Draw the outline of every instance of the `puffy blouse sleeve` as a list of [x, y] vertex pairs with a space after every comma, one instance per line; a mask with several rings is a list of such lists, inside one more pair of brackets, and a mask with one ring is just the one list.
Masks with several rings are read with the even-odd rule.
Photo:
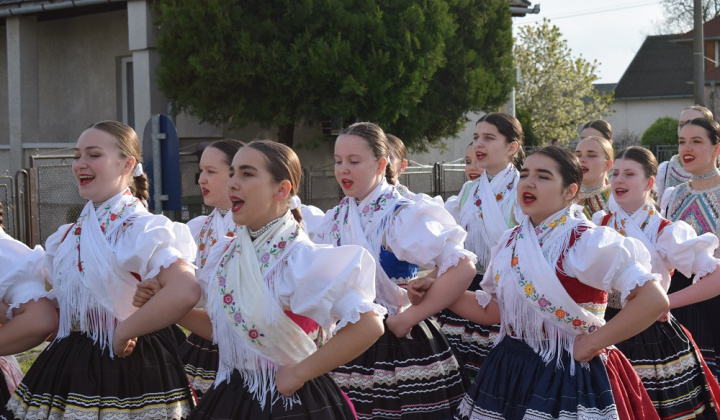
[[614, 289], [621, 293], [621, 300], [624, 304], [627, 295], [636, 287], [641, 285], [650, 280], [660, 280], [661, 275], [652, 273], [651, 258], [648, 251], [641, 242], [633, 238], [625, 238], [611, 228], [599, 226], [586, 230], [570, 249], [563, 261], [563, 267], [567, 274], [592, 287], [609, 292]]
[[277, 285], [280, 302], [294, 313], [309, 317], [327, 330], [337, 323], [337, 331], [349, 322], [354, 323], [360, 319], [360, 314], [371, 311], [384, 315], [387, 311], [382, 307], [374, 303], [375, 295], [375, 262], [371, 255], [360, 246], [346, 245], [339, 247], [332, 247], [328, 245], [316, 245], [309, 241], [296, 245], [289, 255], [282, 274]]
[[714, 253], [719, 244], [718, 238], [709, 232], [698, 236], [693, 228], [683, 221], [677, 221], [665, 227], [660, 233], [657, 240], [657, 248], [660, 255], [667, 263], [669, 268], [675, 268], [688, 278], [693, 274], [699, 279], [712, 272], [718, 267], [720, 260], [714, 257]]
[[322, 244], [326, 243], [325, 239], [326, 233], [331, 223], [335, 208], [332, 208], [326, 212], [322, 218], [318, 223], [306, 224], [307, 233], [311, 240], [317, 244]]
[[387, 230], [385, 237], [386, 244], [399, 259], [427, 269], [438, 267], [438, 277], [452, 266], [456, 266], [461, 259], [468, 258], [474, 263], [478, 260], [474, 253], [464, 249], [464, 243], [467, 233], [455, 221], [448, 211], [436, 204], [422, 201], [409, 204], [397, 213]]
[[11, 310], [31, 300], [37, 300], [46, 296], [45, 283], [48, 271], [45, 264], [45, 252], [40, 246], [30, 249], [24, 244], [8, 236], [1, 235], [0, 240], [0, 267], [4, 267], [0, 273], [0, 300], [10, 305]]
[[602, 224], [601, 225], [602, 220], [608, 213], [603, 210], [599, 210], [601, 211], [596, 212], [593, 214], [591, 219], [592, 223], [596, 225], [601, 226]]
[[194, 218], [190, 220], [186, 223], [190, 231], [192, 238], [198, 238], [200, 232], [208, 216], [199, 216]]
[[300, 209], [302, 216], [302, 224], [309, 236], [311, 232], [314, 234], [318, 231], [318, 227], [321, 226], [324, 219], [325, 214], [322, 210], [315, 206], [309, 205], [303, 205]]
[[119, 267], [128, 271], [139, 274], [143, 281], [157, 276], [162, 268], [167, 268], [179, 259], [185, 260], [189, 264], [193, 266], [196, 257], [197, 247], [187, 225], [170, 221], [167, 217], [159, 215], [145, 214], [129, 220], [128, 225], [120, 232], [114, 246]]

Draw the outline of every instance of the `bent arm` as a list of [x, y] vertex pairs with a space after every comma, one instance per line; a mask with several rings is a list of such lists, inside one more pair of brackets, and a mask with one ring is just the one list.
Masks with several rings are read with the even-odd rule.
[[178, 324], [195, 334], [209, 341], [213, 341], [213, 336], [212, 323], [205, 309], [194, 308], [178, 321]]
[[449, 306], [449, 309], [464, 318], [475, 323], [488, 326], [500, 323], [500, 311], [497, 302], [493, 300], [484, 308], [478, 304], [475, 292], [469, 291], [465, 291], [456, 302]]
[[51, 334], [56, 331], [58, 324], [58, 314], [52, 302], [46, 298], [42, 298], [37, 301], [32, 300], [25, 303], [13, 310], [13, 318], [4, 323], [0, 329], [0, 356], [10, 355], [26, 351], [36, 346], [41, 343]]
[[467, 258], [462, 258], [456, 266], [450, 268], [434, 281], [432, 286], [426, 293], [421, 303], [411, 306], [404, 311], [387, 319], [388, 323], [393, 325], [393, 331], [397, 336], [399, 332], [405, 331], [401, 336], [405, 335], [414, 325], [446, 308], [455, 302], [468, 288], [476, 272], [473, 262]]
[[276, 384], [279, 392], [286, 396], [290, 396], [302, 386], [307, 381], [330, 371], [345, 363], [349, 362], [367, 350], [384, 332], [381, 317], [373, 311], [360, 314], [360, 319], [354, 323], [349, 323], [344, 327], [324, 345], [311, 355], [295, 366], [283, 366], [278, 369], [276, 376]]
[[194, 270], [182, 260], [178, 260], [168, 267], [160, 271], [157, 277], [162, 287], [152, 298], [128, 318], [118, 324], [115, 331], [115, 341], [124, 341], [162, 329], [176, 322], [191, 310], [196, 304], [200, 297], [200, 289], [195, 279]]

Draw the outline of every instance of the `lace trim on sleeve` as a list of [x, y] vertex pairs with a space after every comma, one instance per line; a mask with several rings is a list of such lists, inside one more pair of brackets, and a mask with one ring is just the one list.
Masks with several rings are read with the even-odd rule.
[[704, 263], [697, 271], [694, 278], [693, 283], [701, 280], [707, 275], [713, 272], [717, 269], [720, 262], [717, 259], [713, 258]]
[[387, 315], [387, 309], [386, 309], [380, 305], [373, 303], [363, 303], [357, 307], [350, 310], [345, 313], [341, 319], [336, 325], [332, 332], [333, 334], [337, 333], [340, 329], [344, 327], [349, 323], [356, 323], [360, 318], [360, 314], [372, 311], [381, 316]]
[[449, 268], [457, 266], [460, 260], [467, 258], [475, 265], [477, 264], [477, 256], [473, 253], [467, 250], [459, 248], [456, 248], [449, 256], [445, 257], [440, 266], [438, 272], [437, 277], [439, 277], [445, 273]]
[[633, 290], [637, 287], [643, 286], [646, 282], [651, 281], [655, 281], [659, 282], [661, 280], [661, 276], [659, 274], [649, 273], [645, 273], [638, 277], [631, 283], [631, 287], [627, 287], [621, 294], [621, 306], [624, 307], [627, 303], [627, 297], [630, 293]]
[[14, 317], [13, 312], [14, 309], [18, 308], [22, 305], [31, 301], [37, 302], [39, 299], [48, 297], [48, 292], [38, 293], [24, 297], [22, 300], [12, 303], [7, 310], [6, 315], [6, 320], [10, 320]]
[[149, 271], [143, 280], [147, 280], [155, 278], [159, 274], [162, 269], [166, 269], [174, 263], [179, 260], [181, 260], [190, 267], [195, 270], [197, 268], [192, 262], [187, 260], [182, 256], [180, 252], [172, 248], [167, 248], [159, 252], [165, 252], [168, 255], [164, 255], [161, 260], [161, 264], [157, 267]]
[[492, 295], [482, 290], [476, 290], [475, 293], [475, 297], [478, 303], [481, 307], [485, 309], [489, 304], [492, 300]]

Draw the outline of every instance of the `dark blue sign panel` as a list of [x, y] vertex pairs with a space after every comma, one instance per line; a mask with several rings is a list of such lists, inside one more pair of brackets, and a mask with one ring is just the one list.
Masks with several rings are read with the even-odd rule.
[[[157, 212], [165, 210], [181, 211], [181, 181], [180, 170], [179, 141], [176, 129], [173, 122], [167, 115], [159, 114], [152, 117], [146, 125], [143, 134], [143, 167], [149, 181], [149, 192], [150, 196], [148, 202], [150, 210]], [[157, 175], [159, 169], [160, 176]]]

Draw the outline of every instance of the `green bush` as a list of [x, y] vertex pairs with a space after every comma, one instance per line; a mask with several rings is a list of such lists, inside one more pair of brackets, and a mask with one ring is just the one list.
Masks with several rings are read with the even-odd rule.
[[641, 140], [641, 144], [644, 146], [653, 146], [663, 144], [672, 145], [676, 145], [678, 140], [678, 135], [677, 131], [678, 123], [677, 119], [669, 117], [661, 117], [654, 122], [643, 134]]

